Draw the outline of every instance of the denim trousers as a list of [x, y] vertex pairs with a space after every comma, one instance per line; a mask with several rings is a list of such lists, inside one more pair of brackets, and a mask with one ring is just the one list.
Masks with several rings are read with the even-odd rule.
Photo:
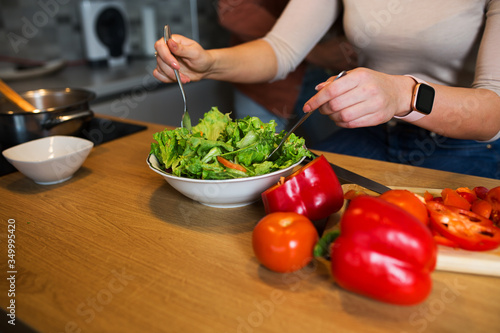
[[352, 129], [341, 129], [323, 141], [312, 148], [330, 152], [421, 167], [489, 178], [500, 179], [500, 140], [488, 143], [469, 140], [463, 140], [447, 138], [405, 122], [392, 120], [388, 123], [372, 127]]

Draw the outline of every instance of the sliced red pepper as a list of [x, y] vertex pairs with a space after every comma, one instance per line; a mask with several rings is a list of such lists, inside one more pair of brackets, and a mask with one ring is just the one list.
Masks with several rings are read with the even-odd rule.
[[480, 199], [478, 199], [472, 204], [471, 209], [471, 211], [485, 218], [489, 219], [491, 215], [493, 207], [492, 206], [488, 201]]
[[217, 156], [217, 160], [226, 167], [229, 168], [241, 171], [246, 173], [247, 171], [244, 167], [238, 164], [232, 162], [220, 156]]
[[430, 230], [412, 215], [396, 205], [387, 202], [377, 197], [367, 196], [359, 196], [352, 200], [342, 217], [340, 224], [340, 235], [331, 246], [331, 268], [334, 279], [340, 286], [348, 290], [385, 302], [402, 305], [410, 305], [417, 304], [425, 300], [432, 290], [432, 280], [430, 274], [434, 269], [436, 264], [437, 249]]
[[465, 199], [471, 204], [477, 199], [477, 196], [474, 191], [466, 187], [461, 187], [456, 189], [456, 192]]
[[434, 197], [430, 192], [426, 191], [424, 194], [424, 198], [425, 202], [430, 201], [434, 199]]
[[434, 241], [435, 239], [436, 244], [445, 246], [453, 248], [459, 248], [458, 244], [443, 236], [433, 229], [431, 229], [433, 235]]
[[329, 163], [323, 155], [321, 155], [294, 173], [262, 193], [262, 198], [265, 210], [267, 214], [274, 212], [295, 212], [306, 216], [311, 220], [315, 221], [323, 219], [338, 211], [343, 205], [343, 191], [339, 181]]
[[442, 190], [441, 194], [443, 199], [443, 203], [448, 206], [451, 206], [460, 208], [465, 210], [469, 210], [471, 206], [471, 204], [463, 197], [454, 190], [449, 188], [446, 188]]
[[441, 204], [437, 202], [428, 202], [427, 205], [430, 215], [431, 226], [441, 235], [456, 243], [460, 248], [473, 251], [484, 251], [494, 249], [500, 246], [500, 228], [494, 226], [492, 221], [470, 211], [454, 207]]

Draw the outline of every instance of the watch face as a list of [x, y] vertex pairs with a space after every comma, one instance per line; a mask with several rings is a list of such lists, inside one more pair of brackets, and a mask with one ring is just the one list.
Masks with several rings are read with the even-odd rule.
[[435, 94], [435, 90], [431, 86], [424, 84], [419, 84], [418, 91], [416, 96], [415, 105], [415, 109], [420, 112], [427, 114], [431, 114]]

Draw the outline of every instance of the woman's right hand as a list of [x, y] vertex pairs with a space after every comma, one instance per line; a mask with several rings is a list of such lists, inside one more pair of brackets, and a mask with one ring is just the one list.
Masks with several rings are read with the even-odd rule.
[[195, 41], [180, 35], [173, 35], [169, 41], [167, 46], [163, 38], [158, 40], [155, 44], [155, 48], [157, 53], [157, 66], [153, 73], [154, 77], [163, 82], [176, 82], [176, 78], [173, 69], [179, 70], [181, 81], [185, 83], [192, 81], [198, 81], [202, 79], [206, 76], [214, 61], [208, 52], [199, 44]]

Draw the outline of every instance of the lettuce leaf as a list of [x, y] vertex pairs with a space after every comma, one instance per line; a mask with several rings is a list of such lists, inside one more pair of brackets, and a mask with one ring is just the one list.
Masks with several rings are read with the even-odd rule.
[[[273, 155], [273, 161], [265, 161], [266, 158], [279, 143], [287, 132], [275, 133], [276, 122], [263, 123], [259, 118], [250, 116], [233, 121], [228, 114], [221, 113], [217, 107], [212, 107], [192, 130], [191, 134], [185, 128], [168, 129], [154, 134], [150, 153], [155, 155], [164, 169], [177, 176], [199, 179], [225, 179], [247, 177], [265, 174], [291, 166], [305, 156], [312, 157], [311, 153], [305, 147], [305, 140], [292, 133], [277, 154]], [[217, 161], [218, 155], [234, 163], [242, 165], [248, 172], [244, 172], [225, 167]]]

